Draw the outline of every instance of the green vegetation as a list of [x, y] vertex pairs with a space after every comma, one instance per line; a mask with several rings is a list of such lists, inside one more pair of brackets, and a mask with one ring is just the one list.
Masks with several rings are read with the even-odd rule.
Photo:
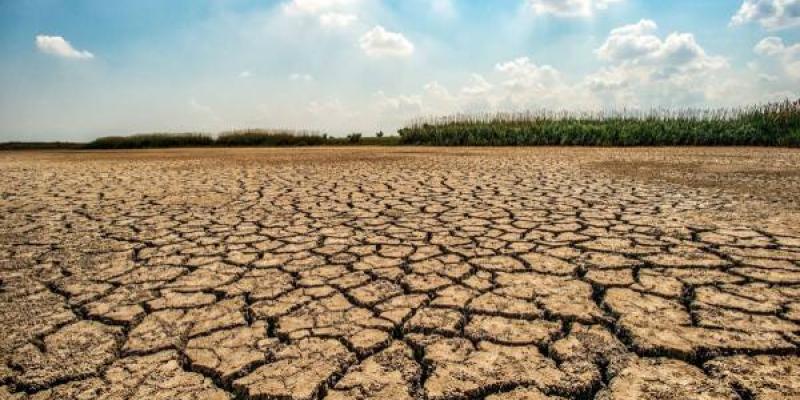
[[328, 141], [327, 137], [314, 132], [297, 132], [285, 130], [245, 130], [228, 132], [220, 134], [214, 143], [215, 145], [227, 147], [242, 146], [256, 147], [257, 146], [282, 147], [287, 146], [313, 146], [324, 145]]
[[373, 146], [385, 146], [400, 145], [400, 136], [376, 136], [374, 137], [361, 137], [357, 143], [358, 145]]
[[66, 150], [83, 148], [84, 144], [80, 143], [64, 142], [4, 142], [0, 144], [0, 150]]
[[210, 135], [195, 133], [178, 133], [174, 134], [164, 133], [155, 133], [151, 134], [140, 134], [129, 136], [119, 136], [101, 137], [85, 145], [85, 148], [92, 149], [129, 149], [152, 148], [183, 147], [195, 147], [210, 146], [214, 144], [214, 140]]
[[473, 146], [567, 145], [578, 146], [696, 146], [707, 145], [720, 146], [739, 145], [800, 147], [800, 100], [736, 109], [699, 110], [689, 109], [676, 111], [661, 109], [644, 112], [621, 112], [586, 114], [556, 113], [533, 113], [472, 116], [458, 116], [418, 121], [399, 131], [401, 144], [410, 145]]
[[86, 144], [53, 142], [49, 143], [26, 143], [18, 142], [0, 143], [0, 150], [43, 149], [136, 149], [140, 148], [269, 146], [274, 147], [299, 146], [401, 145], [472, 146], [525, 146], [548, 145], [587, 146], [728, 146], [736, 145], [800, 147], [800, 100], [735, 109], [716, 109], [712, 110], [692, 109], [679, 110], [659, 109], [633, 112], [629, 111], [600, 113], [558, 113], [548, 112], [507, 114], [463, 115], [417, 121], [399, 131], [399, 136], [384, 136], [382, 131], [366, 138], [360, 133], [352, 133], [344, 137], [334, 137], [310, 131], [270, 130], [257, 129], [223, 132], [215, 138], [208, 134], [196, 133], [161, 133], [103, 137]]
[[166, 134], [143, 134], [128, 136], [101, 137], [87, 144], [83, 148], [92, 149], [127, 149], [150, 148], [183, 147], [208, 147], [212, 146], [227, 147], [287, 147], [310, 146], [381, 145], [399, 145], [399, 137], [364, 137], [359, 133], [353, 133], [341, 138], [331, 137], [325, 134], [309, 131], [250, 129], [226, 132], [220, 133], [215, 140], [211, 135], [196, 133]]

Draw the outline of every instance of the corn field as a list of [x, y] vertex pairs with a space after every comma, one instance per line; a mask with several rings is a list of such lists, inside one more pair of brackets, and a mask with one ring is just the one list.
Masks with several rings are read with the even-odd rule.
[[401, 144], [410, 145], [461, 146], [521, 146], [552, 145], [585, 146], [774, 146], [800, 147], [800, 101], [787, 101], [742, 108], [698, 109], [655, 109], [644, 111], [627, 110], [591, 113], [541, 112], [460, 115], [416, 120], [406, 127], [399, 130]]

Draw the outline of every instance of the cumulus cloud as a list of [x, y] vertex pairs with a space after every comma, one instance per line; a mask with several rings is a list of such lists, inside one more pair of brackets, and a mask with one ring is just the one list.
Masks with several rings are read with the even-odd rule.
[[562, 17], [590, 17], [598, 10], [604, 10], [611, 4], [620, 2], [623, 0], [528, 0], [528, 4], [536, 14], [550, 14]]
[[595, 52], [601, 60], [632, 65], [647, 65], [660, 68], [660, 73], [664, 75], [693, 71], [720, 68], [727, 66], [727, 61], [721, 57], [708, 55], [705, 51], [697, 42], [693, 34], [673, 32], [663, 40], [656, 35], [657, 25], [653, 20], [642, 20], [637, 23], [613, 29], [604, 43]]
[[291, 14], [319, 14], [333, 10], [335, 10], [352, 7], [358, 4], [361, 0], [291, 0], [284, 4], [283, 8], [286, 13]]
[[719, 86], [720, 74], [729, 70], [729, 64], [725, 58], [708, 54], [698, 42], [692, 33], [673, 32], [663, 38], [657, 35], [658, 26], [654, 21], [644, 19], [635, 24], [623, 26], [612, 30], [606, 40], [595, 52], [599, 59], [608, 62], [606, 66], [596, 72], [585, 77], [584, 84], [588, 89], [605, 97], [602, 102], [631, 105], [641, 104], [652, 105], [691, 104], [700, 103], [714, 95], [722, 96], [720, 88], [714, 86], [709, 78], [714, 74]]
[[607, 61], [611, 61], [635, 59], [649, 54], [653, 54], [658, 51], [662, 44], [661, 40], [654, 34], [657, 28], [656, 22], [649, 20], [642, 20], [638, 23], [613, 29], [603, 45], [594, 52], [601, 58]]
[[292, 0], [283, 4], [283, 9], [286, 15], [310, 18], [316, 18], [319, 24], [325, 28], [344, 28], [349, 26], [358, 20], [358, 15], [355, 13], [362, 0]]
[[328, 12], [320, 15], [319, 20], [321, 26], [329, 28], [343, 28], [349, 26], [358, 20], [357, 16], [353, 14], [344, 13], [336, 12]]
[[800, 25], [800, 0], [744, 0], [737, 13], [732, 18], [731, 25], [741, 25], [752, 22], [757, 22], [764, 28], [772, 30], [785, 28]]
[[66, 40], [63, 37], [59, 36], [37, 35], [35, 41], [36, 46], [41, 52], [65, 58], [76, 59], [91, 59], [95, 57], [91, 52], [84, 50], [77, 50]]
[[422, 101], [420, 96], [416, 95], [406, 96], [407, 95], [388, 96], [382, 91], [378, 91], [375, 95], [378, 105], [382, 110], [398, 113], [402, 115], [414, 115], [419, 114], [422, 109]]
[[502, 84], [511, 90], [518, 91], [541, 90], [553, 87], [561, 82], [561, 75], [556, 69], [548, 65], [540, 66], [535, 64], [527, 57], [521, 57], [514, 60], [496, 64], [495, 69], [506, 77]]
[[782, 38], [776, 37], [767, 37], [759, 42], [754, 48], [755, 54], [771, 56], [779, 55], [786, 52], [787, 48]]
[[359, 38], [359, 47], [368, 55], [374, 57], [382, 57], [386, 56], [399, 57], [405, 57], [413, 54], [415, 47], [405, 36], [400, 33], [392, 32], [388, 31], [379, 24]]
[[485, 94], [492, 90], [493, 85], [486, 80], [486, 78], [479, 74], [471, 74], [469, 81], [462, 89], [461, 92], [466, 95], [472, 96]]
[[767, 37], [759, 42], [754, 48], [755, 53], [772, 59], [785, 74], [792, 79], [796, 80], [800, 79], [800, 43], [788, 45], [780, 38], [776, 37]]
[[630, 78], [630, 74], [625, 71], [622, 71], [620, 67], [605, 67], [594, 73], [587, 76], [585, 82], [588, 88], [594, 91], [611, 91], [625, 88], [631, 84]]

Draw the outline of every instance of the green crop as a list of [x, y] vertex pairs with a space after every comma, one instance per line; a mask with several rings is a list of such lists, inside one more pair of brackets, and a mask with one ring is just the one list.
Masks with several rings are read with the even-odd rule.
[[550, 145], [585, 146], [779, 146], [795, 147], [800, 146], [800, 100], [792, 102], [787, 101], [743, 108], [713, 109], [656, 109], [645, 111], [628, 111], [591, 113], [537, 112], [506, 114], [461, 115], [449, 117], [418, 120], [399, 130], [401, 144], [413, 145], [462, 146], [521, 146]]

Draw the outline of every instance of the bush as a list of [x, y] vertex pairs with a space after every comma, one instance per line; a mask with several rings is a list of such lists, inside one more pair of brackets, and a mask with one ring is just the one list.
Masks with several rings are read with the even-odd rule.
[[127, 149], [150, 148], [183, 147], [199, 147], [212, 145], [214, 141], [210, 135], [195, 133], [179, 133], [175, 134], [159, 133], [151, 134], [140, 134], [129, 136], [117, 136], [101, 137], [85, 145], [85, 147], [91, 149]]
[[285, 130], [244, 130], [240, 131], [233, 131], [220, 134], [215, 143], [218, 146], [234, 147], [235, 146], [270, 146], [274, 147], [287, 146], [309, 146], [322, 145], [327, 142], [327, 135], [322, 136], [315, 132], [297, 132]]
[[0, 145], [0, 150], [62, 150], [79, 149], [85, 146], [81, 143], [63, 142], [2, 142]]
[[362, 135], [361, 133], [352, 133], [348, 135], [347, 136], [348, 142], [352, 144], [360, 143]]

